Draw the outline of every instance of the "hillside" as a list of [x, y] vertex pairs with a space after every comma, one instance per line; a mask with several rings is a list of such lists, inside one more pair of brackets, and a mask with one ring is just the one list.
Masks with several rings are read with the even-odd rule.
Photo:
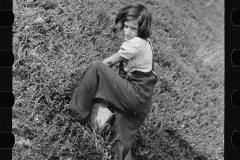
[[[83, 72], [93, 60], [102, 60], [117, 51], [123, 39], [121, 34], [114, 35], [112, 29], [115, 17], [118, 9], [130, 3], [140, 1], [94, 0], [13, 0], [15, 19], [13, 27], [13, 51], [15, 58], [13, 69], [13, 87], [15, 98], [15, 104], [13, 108], [13, 131], [16, 141], [13, 151], [13, 160], [29, 160], [56, 159], [65, 160], [88, 159], [111, 159], [110, 142], [93, 132], [73, 120], [62, 112], [65, 105], [69, 103], [70, 97]], [[155, 71], [160, 79], [155, 87], [152, 111], [140, 130], [133, 148], [135, 158], [139, 160], [173, 160], [177, 159], [188, 160], [223, 160], [224, 135], [223, 131], [224, 123], [224, 0], [141, 0], [142, 4], [148, 2], [147, 7], [153, 16], [153, 31], [152, 40], [155, 54], [154, 59]]]

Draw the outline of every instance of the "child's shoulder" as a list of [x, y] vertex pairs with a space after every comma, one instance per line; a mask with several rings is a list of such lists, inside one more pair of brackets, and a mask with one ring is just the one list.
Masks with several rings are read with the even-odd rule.
[[135, 37], [130, 40], [126, 41], [126, 43], [131, 44], [136, 46], [140, 46], [144, 44], [144, 43], [147, 41], [139, 37]]

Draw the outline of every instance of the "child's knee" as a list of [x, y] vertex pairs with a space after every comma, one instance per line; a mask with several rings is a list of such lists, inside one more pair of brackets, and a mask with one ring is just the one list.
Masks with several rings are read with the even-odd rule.
[[97, 68], [101, 65], [102, 62], [98, 60], [94, 60], [96, 61], [91, 62], [91, 66]]
[[92, 67], [98, 70], [100, 69], [100, 70], [104, 68], [104, 64], [100, 61], [98, 60], [96, 60], [91, 63], [91, 67]]

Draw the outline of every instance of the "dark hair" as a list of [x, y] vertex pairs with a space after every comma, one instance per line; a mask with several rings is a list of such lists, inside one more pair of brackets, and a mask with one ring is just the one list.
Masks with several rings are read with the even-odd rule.
[[127, 20], [138, 20], [138, 37], [145, 39], [149, 38], [150, 37], [152, 32], [151, 29], [151, 25], [152, 17], [145, 6], [141, 4], [136, 4], [138, 5], [129, 5], [121, 9], [119, 13], [117, 15], [115, 21], [115, 26], [113, 30], [114, 32], [115, 33], [123, 29], [124, 25], [124, 22]]

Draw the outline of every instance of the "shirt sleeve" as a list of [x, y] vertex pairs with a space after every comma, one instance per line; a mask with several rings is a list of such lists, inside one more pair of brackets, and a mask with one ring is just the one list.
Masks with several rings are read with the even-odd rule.
[[120, 56], [126, 59], [130, 59], [131, 58], [137, 54], [138, 54], [142, 47], [141, 43], [142, 41], [143, 40], [137, 37], [136, 37], [130, 40], [125, 41], [120, 47], [120, 50], [118, 52]]

